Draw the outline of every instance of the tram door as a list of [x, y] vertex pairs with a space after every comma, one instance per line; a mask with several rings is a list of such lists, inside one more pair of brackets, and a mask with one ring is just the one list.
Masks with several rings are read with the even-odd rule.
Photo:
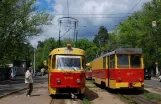
[[51, 62], [52, 64], [51, 57], [52, 59], [51, 54], [48, 59], [48, 90], [50, 85], [50, 79], [51, 81], [50, 77], [51, 79], [51, 64], [52, 66]]
[[108, 58], [109, 62], [108, 60], [108, 87], [110, 87], [110, 83], [111, 73], [109, 72], [114, 71], [115, 67], [115, 55], [113, 54], [114, 55], [110, 55]]

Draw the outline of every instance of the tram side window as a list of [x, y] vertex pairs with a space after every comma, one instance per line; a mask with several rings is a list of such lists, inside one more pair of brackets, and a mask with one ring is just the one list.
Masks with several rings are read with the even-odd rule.
[[128, 55], [117, 55], [118, 59], [118, 66], [116, 67], [121, 68], [129, 68], [129, 66]]
[[131, 67], [132, 68], [140, 68], [141, 66], [141, 61], [140, 57], [141, 59], [140, 55], [131, 55], [130, 59]]
[[85, 59], [86, 58], [82, 57], [82, 69], [86, 68], [85, 67]]
[[110, 68], [115, 68], [115, 57], [116, 56], [112, 55], [110, 57]]
[[52, 61], [52, 68], [55, 69], [55, 66], [56, 56], [53, 56]]
[[106, 57], [103, 57], [103, 68], [106, 69]]
[[49, 56], [48, 63], [48, 64], [51, 68], [51, 56]]

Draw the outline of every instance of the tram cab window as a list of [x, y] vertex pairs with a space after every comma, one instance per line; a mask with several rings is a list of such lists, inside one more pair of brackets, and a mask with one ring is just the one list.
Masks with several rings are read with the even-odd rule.
[[51, 68], [51, 56], [49, 56], [48, 60], [48, 64]]
[[86, 58], [82, 57], [82, 69], [86, 68], [85, 67], [85, 59]]
[[141, 66], [141, 56], [139, 55], [131, 55], [130, 58], [131, 68], [140, 68]]
[[58, 55], [56, 56], [57, 64], [57, 69], [58, 69], [62, 70], [60, 69], [65, 70], [73, 70], [71, 69], [76, 70], [80, 70], [81, 68], [81, 56], [68, 56]]
[[56, 56], [53, 56], [52, 61], [52, 68], [55, 69], [55, 64]]
[[110, 68], [115, 68], [115, 55], [111, 55], [110, 58]]
[[118, 60], [118, 64], [117, 67], [120, 68], [129, 68], [129, 66], [128, 55], [117, 55]]

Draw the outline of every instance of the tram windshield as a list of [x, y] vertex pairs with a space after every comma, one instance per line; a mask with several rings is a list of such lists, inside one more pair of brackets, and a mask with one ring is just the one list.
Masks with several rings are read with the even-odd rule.
[[139, 55], [131, 55], [130, 58], [131, 68], [140, 68], [141, 66], [141, 56]]
[[[130, 68], [128, 67], [135, 68], [141, 68], [141, 56], [140, 55], [136, 55], [132, 54], [134, 55], [117, 55], [118, 60], [118, 64], [117, 67], [120, 68]], [[130, 56], [129, 58], [127, 57]]]
[[128, 68], [129, 66], [128, 55], [117, 55], [118, 59], [118, 66], [116, 67], [121, 68]]
[[58, 55], [56, 56], [57, 64], [57, 69], [68, 70], [72, 70], [70, 69], [76, 70], [80, 70], [81, 68], [81, 56], [66, 56]]

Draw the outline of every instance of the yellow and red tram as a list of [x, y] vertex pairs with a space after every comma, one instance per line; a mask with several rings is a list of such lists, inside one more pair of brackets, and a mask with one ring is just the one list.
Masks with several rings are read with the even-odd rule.
[[85, 79], [86, 81], [85, 72], [85, 51], [81, 49], [76, 48], [72, 48], [70, 44], [68, 44], [67, 47], [63, 48], [57, 48], [51, 51], [50, 55], [49, 53], [48, 64], [48, 88], [50, 95], [63, 94], [69, 94], [74, 93], [72, 94], [77, 94], [81, 95], [84, 94], [85, 86]]
[[96, 83], [112, 89], [129, 88], [143, 88], [144, 86], [144, 65], [143, 60], [142, 49], [140, 48], [120, 48], [110, 52], [109, 52], [97, 58], [91, 62], [92, 74], [92, 78], [94, 81]]
[[92, 72], [91, 67], [91, 63], [87, 63], [86, 66], [86, 79], [92, 79]]

